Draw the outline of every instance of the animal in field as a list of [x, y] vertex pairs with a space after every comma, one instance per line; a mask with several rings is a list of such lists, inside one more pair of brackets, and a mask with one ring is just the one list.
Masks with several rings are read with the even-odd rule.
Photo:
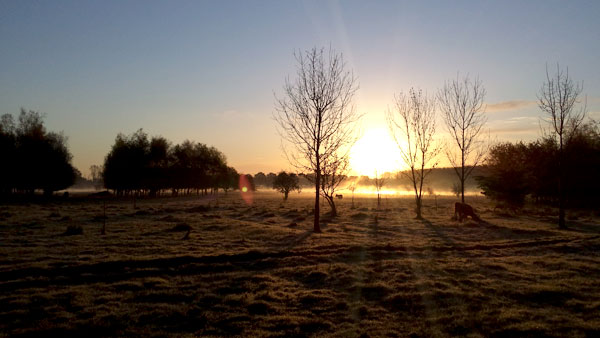
[[341, 194], [336, 194], [335, 197], [339, 199], [343, 199], [343, 195]]
[[475, 214], [474, 209], [469, 205], [465, 203], [456, 202], [455, 205], [455, 209], [454, 218], [457, 219], [462, 222], [465, 219], [470, 216], [473, 220], [480, 222], [482, 221], [480, 217], [479, 216]]

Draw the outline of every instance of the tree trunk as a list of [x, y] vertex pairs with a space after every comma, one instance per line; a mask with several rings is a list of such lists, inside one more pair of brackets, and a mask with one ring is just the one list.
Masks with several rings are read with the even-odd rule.
[[331, 208], [331, 215], [332, 217], [336, 217], [337, 215], [337, 210], [335, 205], [334, 198], [333, 196], [326, 196], [326, 199], [328, 203]]
[[284, 191], [284, 200], [285, 202], [288, 198], [289, 191]]
[[416, 197], [416, 215], [417, 213], [416, 219], [422, 219], [422, 214], [421, 210], [422, 204], [422, 198], [418, 197]]
[[[465, 167], [464, 150], [462, 150], [462, 154], [461, 171], [461, 178], [460, 176], [461, 184], [461, 201], [464, 205], [465, 201], [464, 193], [465, 189], [464, 187], [465, 183]], [[464, 136], [463, 138], [463, 145], [464, 143]]]
[[[320, 181], [321, 177], [320, 170], [316, 170], [315, 187], [315, 197], [314, 218], [314, 232], [321, 232], [319, 221], [320, 221], [320, 206], [319, 202], [320, 192]], [[317, 156], [317, 168], [319, 168], [319, 161]]]
[[564, 182], [564, 168], [563, 170], [564, 156], [562, 136], [561, 136], [559, 154], [559, 163], [558, 161], [559, 169], [558, 185], [559, 203], [559, 229], [565, 229], [567, 228], [565, 220], [565, 205]]

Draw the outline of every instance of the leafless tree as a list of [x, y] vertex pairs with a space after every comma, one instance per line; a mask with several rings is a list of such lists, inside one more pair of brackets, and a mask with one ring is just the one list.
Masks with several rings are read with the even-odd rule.
[[322, 163], [321, 188], [321, 192], [331, 208], [331, 216], [333, 217], [337, 216], [337, 211], [334, 200], [335, 193], [339, 188], [340, 184], [346, 179], [346, 175], [349, 170], [349, 160], [347, 155], [339, 156], [336, 155], [326, 159]]
[[379, 208], [381, 204], [381, 191], [384, 185], [386, 180], [385, 179], [377, 170], [375, 170], [375, 174], [374, 181], [377, 194], [377, 207]]
[[387, 115], [388, 126], [392, 135], [399, 147], [402, 159], [410, 169], [402, 172], [411, 182], [415, 193], [416, 212], [418, 220], [422, 218], [422, 208], [423, 186], [427, 176], [437, 164], [436, 159], [440, 148], [434, 144], [434, 139], [436, 127], [436, 101], [434, 97], [429, 96], [421, 91], [410, 88], [408, 95], [401, 93], [395, 96], [394, 110], [388, 110]]
[[319, 217], [319, 197], [322, 185], [321, 180], [325, 163], [329, 168], [329, 174], [334, 166], [332, 160], [337, 159], [347, 160], [347, 150], [355, 140], [354, 127], [359, 118], [353, 109], [352, 100], [358, 88], [355, 77], [351, 71], [347, 71], [342, 55], [331, 49], [326, 54], [324, 49], [313, 48], [307, 51], [295, 53], [297, 64], [297, 78], [293, 81], [286, 79], [284, 86], [284, 98], [277, 98], [275, 118], [278, 125], [278, 130], [284, 141], [284, 151], [290, 163], [303, 172], [314, 172], [315, 195], [314, 232], [320, 232]]
[[475, 167], [483, 161], [487, 151], [486, 143], [482, 138], [482, 129], [487, 120], [484, 114], [484, 99], [486, 92], [481, 81], [477, 78], [472, 82], [467, 75], [462, 79], [447, 81], [438, 93], [438, 99], [445, 123], [453, 142], [457, 145], [458, 151], [448, 147], [446, 151], [447, 156], [459, 179], [460, 185], [461, 200], [464, 204], [464, 197], [465, 183]]
[[559, 173], [558, 177], [559, 203], [559, 228], [566, 228], [565, 219], [565, 170], [564, 147], [569, 143], [586, 116], [586, 98], [582, 103], [579, 98], [583, 90], [583, 83], [574, 83], [569, 76], [568, 67], [566, 71], [561, 70], [559, 65], [557, 64], [556, 74], [550, 74], [546, 66], [546, 81], [543, 85], [538, 96], [538, 107], [548, 115], [549, 132], [559, 145], [558, 163]]
[[352, 192], [351, 204], [351, 208], [353, 209], [355, 208], [354, 201], [354, 193], [356, 189], [357, 184], [355, 179], [347, 188], [348, 190]]

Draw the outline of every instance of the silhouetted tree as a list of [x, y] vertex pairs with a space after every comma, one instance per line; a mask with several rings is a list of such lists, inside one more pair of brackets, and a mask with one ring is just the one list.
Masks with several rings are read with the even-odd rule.
[[143, 178], [143, 173], [148, 165], [148, 159], [149, 143], [147, 135], [141, 128], [130, 136], [127, 136], [121, 133], [116, 136], [115, 142], [105, 159], [103, 177], [106, 188], [115, 190], [118, 195], [131, 192], [137, 193], [142, 188]]
[[446, 126], [452, 138], [458, 149], [458, 154], [450, 148], [446, 149], [447, 156], [459, 179], [461, 190], [461, 200], [464, 204], [465, 182], [471, 174], [475, 167], [482, 162], [487, 151], [484, 143], [481, 139], [481, 131], [486, 121], [483, 111], [483, 102], [486, 92], [479, 78], [472, 82], [467, 75], [462, 79], [448, 81], [438, 93], [438, 99]]
[[15, 187], [17, 171], [16, 172], [17, 156], [17, 150], [15, 130], [16, 128], [14, 123], [13, 116], [9, 114], [1, 115], [0, 122], [0, 155], [2, 159], [2, 163], [0, 166], [0, 194], [7, 194], [12, 193], [12, 191]]
[[254, 182], [253, 176], [249, 174], [245, 174], [246, 179], [249, 185], [249, 187], [246, 187], [251, 191], [256, 191], [256, 186]]
[[583, 89], [583, 84], [575, 84], [569, 76], [568, 71], [562, 71], [557, 63], [557, 70], [555, 74], [550, 75], [546, 66], [546, 82], [543, 84], [538, 97], [538, 104], [540, 109], [547, 113], [551, 136], [557, 140], [558, 146], [558, 170], [559, 214], [559, 228], [566, 228], [565, 219], [566, 199], [565, 192], [568, 188], [565, 185], [565, 146], [569, 143], [584, 119], [586, 112], [586, 107], [585, 103], [577, 109], [577, 104], [580, 103], [579, 97]]
[[352, 192], [351, 204], [351, 208], [353, 209], [355, 208], [354, 201], [354, 194], [357, 186], [356, 181], [357, 180], [353, 180], [351, 184], [347, 187], [348, 190]]
[[259, 186], [267, 187], [269, 186], [267, 183], [267, 176], [262, 172], [258, 172], [258, 173], [254, 175], [254, 180], [256, 185]]
[[199, 143], [188, 141], [172, 146], [169, 141], [162, 137], [154, 137], [149, 141], [147, 136], [141, 129], [129, 136], [119, 134], [110, 152], [106, 157], [104, 167], [103, 176], [106, 187], [115, 190], [117, 194], [130, 193], [149, 193], [152, 197], [162, 190], [171, 189], [175, 196], [181, 191], [189, 194], [193, 191], [207, 193], [209, 188], [213, 192], [217, 192], [219, 188], [229, 189], [237, 185], [232, 185], [233, 168], [228, 168], [225, 156], [215, 148]]
[[75, 170], [71, 164], [72, 157], [66, 145], [67, 139], [62, 133], [47, 132], [43, 124], [43, 116], [38, 112], [21, 109], [16, 126], [12, 115], [3, 115], [0, 121], [0, 148], [3, 160], [0, 179], [0, 192], [10, 193], [16, 190], [32, 194], [37, 188], [43, 190], [45, 195], [50, 195], [54, 191], [64, 189], [72, 185], [75, 179]]
[[[387, 114], [388, 126], [400, 150], [403, 161], [409, 167], [409, 171], [401, 171], [410, 181], [415, 192], [416, 214], [417, 219], [422, 219], [422, 208], [423, 186], [427, 176], [437, 164], [435, 160], [440, 149], [434, 145], [434, 139], [436, 128], [436, 99], [428, 96], [421, 91], [410, 88], [408, 95], [401, 93], [396, 96], [394, 110], [389, 110]], [[464, 175], [461, 183], [464, 185]], [[464, 193], [464, 186], [462, 192]]]
[[103, 171], [103, 167], [99, 165], [94, 165], [90, 166], [90, 175], [91, 181], [94, 186], [95, 189], [97, 190], [103, 187], [104, 186], [103, 177], [102, 179]]
[[332, 156], [322, 162], [321, 188], [321, 192], [331, 208], [331, 216], [333, 217], [337, 216], [337, 210], [334, 199], [336, 191], [338, 191], [341, 183], [346, 179], [346, 175], [349, 170], [349, 158], [346, 154], [341, 156], [337, 155]]
[[354, 141], [352, 125], [359, 119], [352, 108], [352, 99], [357, 89], [356, 81], [352, 73], [345, 70], [346, 66], [341, 55], [330, 49], [326, 56], [323, 49], [313, 49], [295, 54], [298, 65], [296, 82], [285, 81], [284, 94], [285, 98], [277, 100], [277, 111], [275, 118], [278, 124], [280, 134], [287, 142], [291, 149], [284, 149], [290, 163], [302, 171], [314, 172], [315, 178], [314, 182], [315, 190], [314, 232], [320, 232], [319, 217], [320, 217], [319, 198], [322, 185], [323, 163], [332, 163], [333, 157], [344, 158], [340, 151], [344, 152]]
[[226, 167], [226, 169], [221, 171], [218, 175], [219, 187], [224, 190], [225, 193], [227, 193], [229, 189], [236, 189], [238, 186], [239, 178], [239, 174], [234, 168], [230, 167]]
[[381, 191], [384, 185], [385, 185], [386, 179], [376, 170], [375, 172], [374, 183], [377, 194], [377, 207], [379, 208], [381, 205]]
[[491, 148], [483, 171], [484, 175], [478, 176], [476, 178], [480, 187], [483, 191], [484, 195], [513, 209], [521, 208], [524, 204], [526, 195], [532, 191], [531, 183], [531, 176], [536, 174], [531, 172], [532, 166], [530, 162], [528, 147], [521, 142], [516, 144], [504, 143], [496, 145]]
[[275, 180], [277, 176], [275, 173], [270, 172], [270, 173], [266, 175], [267, 180], [266, 182], [266, 186], [271, 186], [272, 188], [273, 183]]
[[567, 199], [566, 205], [577, 207], [595, 207], [600, 205], [600, 181], [598, 178], [598, 168], [600, 168], [600, 134], [597, 123], [592, 122], [580, 125], [571, 137], [564, 150], [565, 169], [565, 195]]
[[273, 183], [272, 188], [285, 195], [282, 199], [287, 200], [290, 192], [295, 190], [300, 192], [299, 180], [297, 175], [293, 173], [287, 173], [284, 171], [280, 171]]

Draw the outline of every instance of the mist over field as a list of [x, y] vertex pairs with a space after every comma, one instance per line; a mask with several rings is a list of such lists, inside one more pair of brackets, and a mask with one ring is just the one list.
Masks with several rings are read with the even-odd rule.
[[0, 1], [0, 298], [0, 337], [600, 337], [600, 46], [600, 2], [587, 0], [498, 2], [308, 0], [190, 1], [18, 1]]

